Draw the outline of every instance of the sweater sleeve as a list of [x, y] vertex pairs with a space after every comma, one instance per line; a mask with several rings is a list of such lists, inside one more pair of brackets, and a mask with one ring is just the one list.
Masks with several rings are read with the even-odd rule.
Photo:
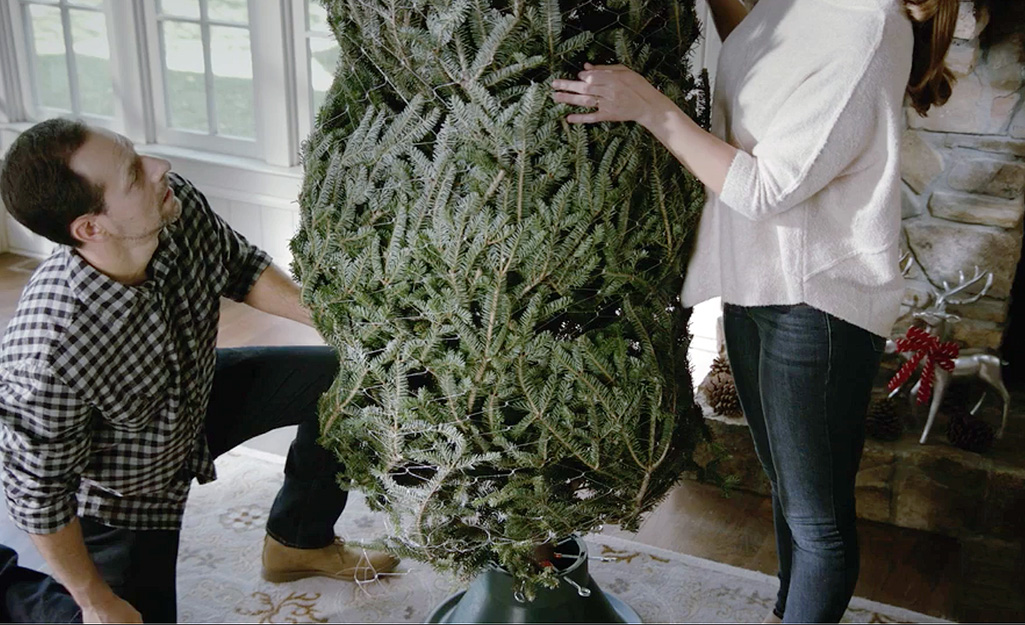
[[835, 58], [807, 77], [788, 97], [750, 153], [739, 149], [729, 169], [720, 198], [722, 203], [753, 221], [762, 220], [787, 211], [815, 195], [841, 174], [860, 156], [871, 142], [881, 109], [880, 94], [885, 87], [885, 66], [881, 61], [881, 52], [877, 41], [869, 53], [863, 56], [852, 50]]

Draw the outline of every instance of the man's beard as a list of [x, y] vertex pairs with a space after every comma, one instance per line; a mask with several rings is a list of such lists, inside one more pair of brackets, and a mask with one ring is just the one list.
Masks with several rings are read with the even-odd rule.
[[170, 213], [165, 214], [161, 214], [160, 223], [158, 227], [140, 234], [132, 234], [118, 233], [115, 237], [121, 241], [132, 242], [144, 241], [159, 235], [164, 230], [175, 223], [180, 219], [182, 211], [181, 203], [175, 198], [173, 202], [174, 207]]

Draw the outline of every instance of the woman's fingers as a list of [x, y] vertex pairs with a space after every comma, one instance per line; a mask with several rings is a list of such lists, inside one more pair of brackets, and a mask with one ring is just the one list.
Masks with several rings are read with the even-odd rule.
[[558, 79], [552, 81], [551, 85], [553, 89], [552, 98], [556, 102], [582, 107], [600, 109], [589, 112], [569, 115], [566, 119], [571, 124], [588, 124], [609, 121], [625, 121], [635, 118], [636, 99], [626, 67], [621, 65], [599, 66], [585, 63], [585, 70], [578, 74], [580, 80]]
[[591, 95], [586, 95], [561, 92], [556, 92], [552, 94], [553, 99], [557, 102], [584, 107], [591, 107], [593, 108], [598, 106], [598, 97]]
[[552, 82], [552, 88], [556, 90], [591, 95], [596, 95], [598, 90], [595, 85], [585, 81], [576, 81], [561, 79], [557, 79]]
[[593, 113], [575, 114], [568, 115], [565, 120], [572, 124], [584, 124], [595, 123], [604, 121], [608, 121], [608, 117], [598, 111]]
[[604, 72], [628, 70], [629, 68], [621, 64], [609, 65], [593, 65], [589, 63], [584, 64], [585, 71]]

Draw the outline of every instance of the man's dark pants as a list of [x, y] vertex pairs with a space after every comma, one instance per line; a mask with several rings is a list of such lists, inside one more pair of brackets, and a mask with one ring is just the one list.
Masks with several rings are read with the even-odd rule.
[[[319, 433], [316, 408], [319, 397], [329, 388], [337, 372], [337, 359], [330, 347], [312, 347], [255, 347], [218, 350], [215, 376], [205, 424], [210, 450], [215, 457], [254, 437], [289, 424], [299, 426], [286, 460], [284, 484], [273, 503], [268, 519], [267, 532], [282, 543], [298, 548], [319, 548], [334, 542], [333, 527], [344, 507], [347, 495], [338, 485], [335, 477], [342, 469], [333, 455], [316, 444]], [[100, 572], [115, 592], [139, 610], [146, 622], [176, 622], [176, 567], [179, 539], [179, 531], [135, 531], [109, 527], [85, 517], [81, 521], [87, 547]], [[18, 566], [15, 551], [0, 545], [0, 622], [81, 622], [81, 611], [64, 588], [47, 575]]]

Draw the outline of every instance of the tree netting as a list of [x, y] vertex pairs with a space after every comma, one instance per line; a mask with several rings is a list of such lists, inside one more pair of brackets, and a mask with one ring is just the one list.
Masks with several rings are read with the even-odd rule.
[[585, 62], [625, 64], [638, 71], [707, 128], [708, 84], [692, 75], [687, 56], [699, 33], [692, 0], [327, 0], [329, 22], [341, 49], [336, 76], [305, 147], [301, 229], [292, 242], [294, 270], [320, 333], [340, 353], [340, 373], [320, 404], [323, 441], [344, 463], [351, 486], [366, 493], [370, 507], [388, 514], [390, 530], [384, 544], [402, 554], [468, 575], [496, 563], [520, 579], [527, 594], [539, 583], [554, 584], [554, 571], [536, 562], [535, 547], [612, 522], [631, 530], [693, 463], [692, 452], [701, 435], [701, 415], [693, 400], [687, 357], [689, 312], [678, 304], [685, 266], [704, 190], [650, 134], [637, 124], [568, 125], [564, 119], [574, 108], [551, 101], [551, 79], [575, 76]]

